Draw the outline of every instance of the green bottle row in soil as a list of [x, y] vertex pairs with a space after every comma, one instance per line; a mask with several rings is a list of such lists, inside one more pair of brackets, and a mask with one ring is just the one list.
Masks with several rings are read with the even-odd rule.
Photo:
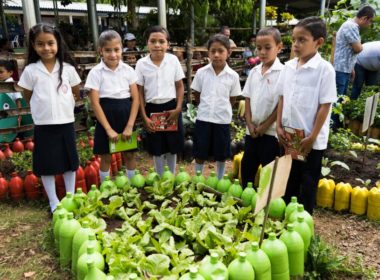
[[199, 174], [191, 178], [183, 169], [175, 176], [166, 168], [161, 178], [152, 170], [145, 178], [138, 170], [130, 180], [121, 172], [111, 181], [108, 177], [98, 188], [94, 185], [86, 195], [79, 188], [75, 194], [67, 193], [53, 215], [53, 231], [61, 267], [70, 267], [76, 279], [233, 279], [289, 279], [293, 276], [303, 276], [307, 253], [314, 231], [313, 219], [294, 198], [287, 207], [282, 199], [277, 199], [271, 202], [269, 213], [270, 217], [265, 228], [265, 238], [260, 248], [259, 241], [264, 219], [264, 211], [254, 216], [252, 210], [256, 201], [256, 192], [251, 185], [243, 191], [237, 179], [232, 184], [226, 175], [220, 182], [213, 172], [207, 179]]

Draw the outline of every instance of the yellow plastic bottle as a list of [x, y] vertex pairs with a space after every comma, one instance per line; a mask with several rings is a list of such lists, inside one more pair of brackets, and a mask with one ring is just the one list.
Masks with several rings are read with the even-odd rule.
[[336, 185], [335, 190], [335, 196], [334, 209], [337, 211], [342, 211], [349, 210], [350, 204], [350, 196], [352, 191], [352, 187], [349, 183], [345, 183], [341, 182]]
[[368, 189], [365, 187], [358, 187], [358, 186], [352, 189], [351, 195], [350, 212], [354, 214], [360, 215], [364, 215], [366, 213], [368, 200]]
[[380, 188], [373, 187], [369, 192], [368, 197], [368, 202], [367, 215], [368, 219], [376, 221], [380, 221]]
[[334, 198], [335, 184], [334, 180], [324, 178], [319, 180], [319, 182], [317, 192], [317, 205], [320, 207], [328, 208], [332, 208], [334, 203]]
[[241, 153], [236, 154], [233, 159], [233, 169], [232, 171], [234, 178], [238, 178], [241, 172], [240, 173], [241, 167], [241, 161], [244, 154], [244, 152], [239, 152]]

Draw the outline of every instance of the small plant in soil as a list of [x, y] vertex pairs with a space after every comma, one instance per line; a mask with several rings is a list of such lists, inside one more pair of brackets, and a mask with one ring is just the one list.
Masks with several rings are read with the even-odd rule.
[[323, 177], [329, 176], [333, 178], [335, 177], [332, 175], [331, 174], [331, 169], [332, 167], [337, 165], [347, 170], [350, 170], [349, 166], [345, 163], [341, 161], [335, 160], [337, 161], [330, 161], [327, 157], [323, 157], [322, 160], [322, 166], [321, 173]]

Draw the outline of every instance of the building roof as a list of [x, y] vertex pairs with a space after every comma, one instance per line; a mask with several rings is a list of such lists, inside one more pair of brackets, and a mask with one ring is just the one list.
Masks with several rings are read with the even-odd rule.
[[[288, 11], [293, 14], [298, 18], [302, 18], [311, 14], [317, 15], [321, 5], [321, 0], [267, 0], [267, 5], [275, 6], [284, 11]], [[326, 9], [331, 9], [336, 5], [339, 0], [326, 0]], [[329, 6], [328, 8], [327, 6], [328, 4]]]
[[[59, 11], [74, 12], [87, 12], [87, 2], [73, 2], [70, 4], [65, 6], [61, 5], [60, 1], [57, 1]], [[118, 12], [112, 5], [108, 4], [96, 4], [97, 11], [101, 13], [113, 13]], [[7, 0], [4, 6], [4, 9], [22, 9], [22, 0]], [[53, 1], [45, 0], [39, 0], [40, 10], [53, 10]], [[153, 10], [157, 10], [157, 7], [149, 7], [141, 6], [136, 8], [136, 12], [140, 14], [147, 14]], [[128, 10], [126, 6], [121, 6], [121, 13], [126, 13]], [[32, 0], [27, 0], [30, 1]]]

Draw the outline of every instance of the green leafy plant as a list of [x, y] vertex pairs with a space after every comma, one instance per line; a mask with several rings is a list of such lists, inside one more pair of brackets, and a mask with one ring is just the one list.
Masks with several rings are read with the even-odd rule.
[[28, 151], [23, 151], [25, 152], [18, 153], [14, 153], [10, 160], [14, 166], [16, 172], [18, 172], [21, 176], [25, 174], [28, 170], [32, 170], [32, 152]]
[[[354, 142], [355, 143], [362, 143], [362, 139], [358, 136], [352, 133], [350, 129], [340, 128], [339, 128], [337, 132], [331, 132], [329, 136], [329, 145], [335, 150], [343, 153], [347, 153], [351, 151], [352, 151]], [[351, 153], [352, 155], [356, 157], [356, 153]]]
[[322, 166], [321, 173], [323, 177], [329, 176], [333, 178], [334, 176], [331, 175], [331, 169], [332, 167], [337, 165], [347, 170], [350, 170], [349, 166], [345, 163], [341, 161], [330, 161], [328, 158], [324, 157], [322, 159]]

